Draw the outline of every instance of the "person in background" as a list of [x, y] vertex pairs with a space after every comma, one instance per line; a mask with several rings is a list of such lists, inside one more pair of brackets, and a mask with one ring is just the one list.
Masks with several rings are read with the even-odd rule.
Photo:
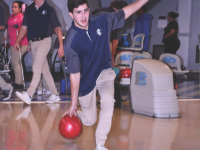
[[31, 50], [33, 62], [32, 68], [33, 72], [33, 76], [31, 81], [30, 86], [27, 90], [27, 91], [22, 92], [16, 91], [16, 96], [24, 102], [30, 105], [31, 104], [31, 100], [41, 79], [41, 74], [44, 77], [51, 92], [51, 96], [49, 98], [46, 102], [47, 103], [53, 103], [57, 102], [61, 100], [60, 98], [56, 87], [52, 76], [50, 72], [48, 63], [46, 58], [51, 46], [52, 41], [51, 37], [54, 32], [57, 34], [59, 40], [59, 44], [60, 46], [58, 50], [58, 54], [60, 58], [64, 56], [63, 44], [61, 26], [58, 20], [57, 15], [54, 9], [48, 5], [46, 1], [44, 0], [35, 0], [32, 4], [27, 7], [24, 13], [24, 17], [21, 29], [20, 30], [19, 35], [14, 46], [16, 50], [19, 49], [19, 43], [26, 33], [27, 30], [27, 37], [31, 44]]
[[[8, 27], [7, 32], [7, 37], [4, 37], [4, 40], [6, 40], [6, 38], [9, 38], [10, 42], [10, 47], [11, 63], [14, 71], [15, 77], [15, 82], [11, 85], [15, 88], [13, 89], [22, 89], [24, 88], [23, 83], [23, 78], [21, 69], [24, 69], [22, 68], [21, 67], [21, 62], [19, 52], [14, 49], [14, 46], [17, 39], [18, 33], [22, 25], [23, 20], [24, 16], [22, 13], [22, 8], [23, 2], [19, 1], [14, 1], [12, 5], [12, 14], [9, 18], [7, 23]], [[26, 35], [21, 39], [22, 40], [18, 43], [20, 44], [20, 48], [21, 56], [22, 56], [26, 53], [28, 45], [28, 41]]]
[[[8, 83], [6, 83], [4, 79], [0, 76], [0, 87], [3, 91], [4, 96], [6, 96], [2, 99], [4, 100], [8, 100], [11, 96], [13, 89], [12, 85]], [[6, 26], [5, 12], [4, 8], [0, 2], [0, 15], [1, 13], [0, 18], [0, 30], [4, 30]]]
[[167, 16], [167, 19], [169, 23], [167, 26], [166, 28], [165, 26], [164, 32], [163, 39], [162, 41], [165, 48], [165, 51], [163, 52], [167, 53], [176, 54], [176, 53], [180, 46], [180, 41], [178, 37], [179, 30], [179, 26], [177, 21], [175, 19], [180, 15], [174, 12], [169, 12]]
[[143, 6], [137, 11], [137, 16], [138, 16], [135, 21], [136, 21], [135, 28], [133, 36], [133, 39], [137, 34], [141, 34], [141, 33], [145, 34], [144, 42], [143, 45], [143, 49], [144, 51], [148, 51], [150, 35], [151, 23], [152, 17], [151, 15], [146, 13], [146, 8], [147, 7]]
[[[122, 28], [118, 28], [120, 29], [116, 29], [111, 32], [110, 41], [110, 45], [112, 57], [113, 64], [114, 66], [114, 58], [117, 47], [119, 41], [121, 40]], [[99, 8], [95, 10], [90, 14], [93, 15], [97, 13], [104, 12], [114, 12], [118, 11], [123, 8], [123, 4], [119, 1], [117, 1], [115, 0], [111, 2], [110, 7], [105, 7]]]

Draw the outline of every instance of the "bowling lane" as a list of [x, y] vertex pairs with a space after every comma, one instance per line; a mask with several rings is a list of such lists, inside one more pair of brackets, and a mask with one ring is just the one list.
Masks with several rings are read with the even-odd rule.
[[[55, 104], [34, 103], [30, 106], [28, 106], [19, 102], [17, 103], [11, 102], [13, 103], [0, 103], [0, 150], [27, 150], [25, 149], [33, 150], [95, 150], [95, 141], [94, 136], [97, 123], [92, 127], [87, 127], [83, 126], [83, 130], [80, 136], [75, 139], [66, 139], [61, 136], [58, 131], [58, 125], [62, 115], [65, 111], [70, 106], [70, 102], [62, 102]], [[188, 149], [194, 150], [199, 149], [199, 101], [194, 101], [179, 101], [180, 111], [181, 118], [171, 119], [157, 119], [131, 113], [127, 102], [124, 102], [123, 107], [115, 109], [113, 117], [112, 127], [105, 146], [110, 150], [190, 150]], [[98, 107], [98, 114], [100, 109]]]

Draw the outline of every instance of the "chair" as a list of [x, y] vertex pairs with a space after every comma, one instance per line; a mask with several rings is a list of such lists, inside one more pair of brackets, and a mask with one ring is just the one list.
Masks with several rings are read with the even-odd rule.
[[152, 56], [146, 53], [134, 53], [133, 57], [132, 58], [133, 60], [132, 61], [140, 59], [149, 59], [147, 58], [152, 59]]
[[172, 71], [173, 72], [177, 75], [183, 75], [191, 71], [189, 70], [183, 70], [181, 69], [181, 65], [183, 65], [183, 61], [181, 57], [177, 55], [168, 53], [165, 53], [161, 55], [159, 60], [164, 62], [168, 64]]
[[131, 51], [138, 51], [139, 52], [143, 50], [143, 44], [145, 35], [143, 34], [140, 34], [136, 35], [133, 39], [132, 44], [130, 48], [124, 47], [117, 47], [118, 50], [125, 50], [128, 51], [126, 50]]
[[[144, 53], [133, 52], [129, 52], [125, 51], [127, 52], [122, 52], [117, 55], [115, 61], [115, 65], [119, 66], [120, 69], [127, 68], [132, 68], [133, 61], [140, 59], [149, 59], [153, 58], [148, 54]], [[120, 84], [123, 85], [130, 85], [130, 78], [121, 78]]]
[[4, 58], [4, 63], [8, 63], [9, 62], [10, 64], [9, 59], [10, 59], [9, 56], [10, 58], [9, 54], [10, 44], [7, 40], [3, 43], [2, 44], [2, 51], [1, 52]]
[[[4, 70], [0, 70], [0, 75], [5, 81], [6, 79], [6, 81], [10, 79], [10, 75], [9, 74], [10, 70], [9, 66], [11, 57], [10, 58], [9, 53], [10, 45], [9, 40], [7, 40], [3, 43], [2, 44], [2, 52], [1, 50], [3, 62], [4, 68]], [[5, 30], [4, 35], [7, 34], [7, 30]], [[6, 65], [7, 67], [4, 66]]]
[[153, 57], [149, 54], [145, 53], [140, 53], [136, 52], [124, 51], [126, 52], [122, 52], [117, 55], [115, 59], [115, 65], [119, 66], [120, 69], [125, 68], [131, 68], [132, 66], [132, 61], [139, 59], [151, 58], [150, 59]]
[[121, 52], [116, 56], [115, 61], [115, 65], [119, 66], [120, 69], [125, 68], [131, 68], [131, 66], [133, 58], [132, 58], [134, 54], [133, 52], [127, 51], [123, 51], [125, 52]]
[[151, 53], [147, 52], [148, 51], [143, 51], [142, 53], [149, 56], [151, 59], [152, 57]]

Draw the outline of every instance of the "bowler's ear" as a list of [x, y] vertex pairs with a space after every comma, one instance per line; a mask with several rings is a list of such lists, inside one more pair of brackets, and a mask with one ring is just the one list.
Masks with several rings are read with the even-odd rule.
[[74, 17], [72, 13], [70, 11], [69, 14], [72, 19], [74, 19]]

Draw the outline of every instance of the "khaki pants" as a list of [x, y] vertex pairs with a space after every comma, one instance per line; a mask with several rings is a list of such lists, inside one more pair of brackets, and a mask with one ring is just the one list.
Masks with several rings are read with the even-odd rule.
[[[55, 34], [53, 34], [51, 38], [52, 40], [52, 42], [50, 50], [48, 54], [47, 55], [47, 60], [50, 70], [52, 70], [54, 66], [53, 67], [52, 58], [53, 54], [55, 49], [54, 48], [55, 42], [57, 38], [57, 35]], [[42, 78], [37, 89], [38, 90], [42, 90], [43, 88], [49, 91], [49, 89], [46, 82], [44, 78], [42, 76]]]
[[43, 90], [43, 88], [49, 91], [49, 87], [47, 86], [47, 82], [46, 82], [44, 77], [42, 76], [39, 84], [37, 88], [37, 90]]
[[112, 118], [113, 114], [115, 98], [114, 100], [114, 80], [116, 76], [116, 75], [112, 69], [110, 68], [111, 69], [106, 69], [102, 71], [97, 80], [95, 88], [88, 94], [82, 97], [79, 97], [79, 102], [81, 106], [82, 111], [83, 112], [78, 114], [84, 125], [89, 126], [91, 126], [95, 124], [97, 119], [96, 97], [96, 90], [98, 90], [101, 98], [100, 100], [101, 104], [101, 110], [99, 116], [99, 122], [96, 131], [95, 135], [96, 139], [96, 144], [99, 145], [104, 145], [111, 127]]
[[[15, 51], [13, 46], [11, 47], [10, 48], [11, 60], [12, 66], [14, 70], [15, 78], [15, 83], [23, 85], [23, 81], [21, 64], [19, 52]], [[26, 46], [21, 46], [21, 50], [20, 48], [21, 53], [21, 57], [24, 55], [27, 50], [28, 45], [24, 45]]]
[[41, 79], [41, 76], [42, 74], [45, 79], [45, 81], [49, 81], [47, 83], [47, 85], [52, 94], [57, 95], [57, 90], [55, 86], [54, 81], [50, 72], [46, 57], [50, 49], [51, 45], [51, 37], [47, 37], [49, 38], [46, 38], [41, 41], [31, 42], [31, 50], [32, 54], [33, 66], [32, 64], [33, 75], [30, 86], [27, 90], [27, 92], [31, 97], [33, 96], [38, 85]]
[[5, 82], [5, 81], [0, 75], [0, 88], [3, 90], [11, 90], [13, 88], [11, 84]]

